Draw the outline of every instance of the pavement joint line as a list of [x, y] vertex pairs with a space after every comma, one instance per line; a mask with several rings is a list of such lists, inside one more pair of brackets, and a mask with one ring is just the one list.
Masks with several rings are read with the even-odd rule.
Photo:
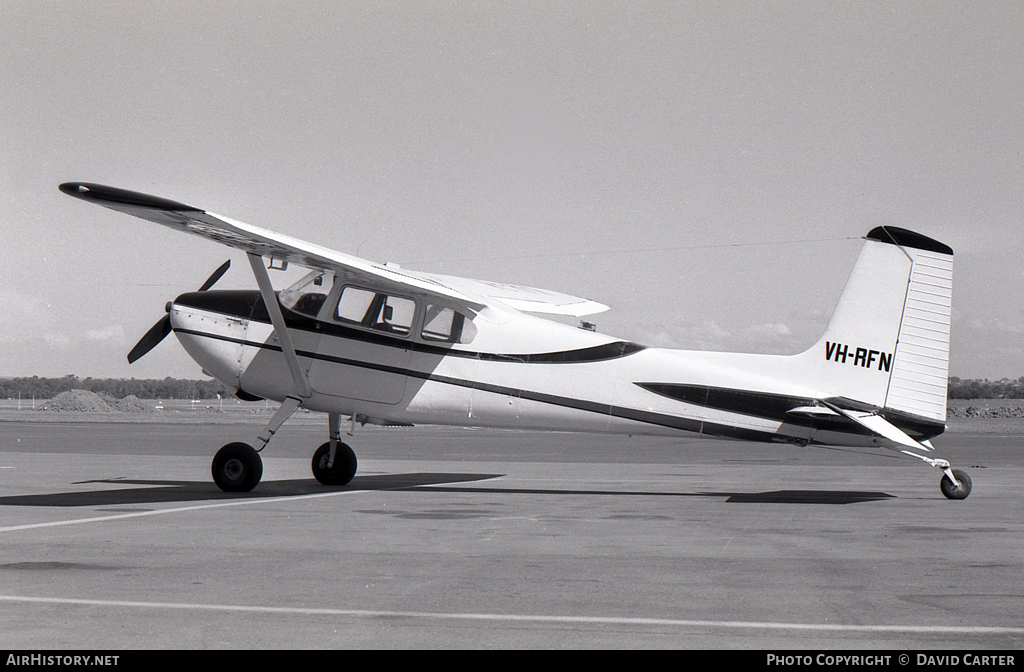
[[76, 519], [42, 522], [0, 527], [0, 533], [34, 529], [38, 529], [136, 518], [141, 517], [244, 505], [248, 504], [275, 503], [338, 496], [367, 491], [360, 489], [281, 497], [263, 498], [258, 497], [239, 499], [199, 505], [154, 510], [142, 512], [131, 512], [127, 513]]
[[1024, 627], [996, 626], [892, 625], [788, 623], [778, 622], [696, 620], [644, 617], [461, 613], [345, 609], [304, 607], [279, 607], [252, 605], [196, 604], [140, 601], [85, 599], [0, 595], [0, 602], [127, 608], [204, 611], [367, 618], [398, 618], [532, 623], [562, 623], [704, 628], [853, 632], [875, 633], [879, 632], [929, 634], [971, 634], [982, 635], [1005, 634], [1024, 635]]

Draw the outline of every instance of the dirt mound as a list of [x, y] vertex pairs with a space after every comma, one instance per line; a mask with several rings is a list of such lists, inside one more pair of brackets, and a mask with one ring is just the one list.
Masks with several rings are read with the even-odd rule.
[[110, 412], [113, 408], [104, 398], [97, 394], [86, 390], [71, 390], [59, 394], [41, 406], [40, 410], [51, 411], [96, 412]]
[[127, 396], [113, 403], [113, 408], [119, 412], [140, 413], [151, 412], [152, 409], [147, 406], [143, 401], [134, 395], [127, 395]]
[[134, 395], [129, 395], [119, 400], [106, 393], [98, 394], [87, 390], [77, 389], [61, 393], [43, 404], [39, 409], [45, 411], [94, 413], [117, 412], [139, 413], [151, 411], [143, 402]]

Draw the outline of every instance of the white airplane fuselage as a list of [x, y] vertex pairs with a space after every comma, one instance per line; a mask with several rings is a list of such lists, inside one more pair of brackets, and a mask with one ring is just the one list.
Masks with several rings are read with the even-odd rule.
[[[474, 316], [471, 342], [438, 344], [419, 338], [417, 327], [400, 336], [301, 314], [282, 307], [290, 336], [312, 393], [300, 399], [302, 407], [376, 423], [425, 424], [627, 434], [671, 435], [692, 434], [760, 441], [878, 446], [885, 441], [837, 414], [812, 409], [816, 400], [835, 396], [835, 392], [801, 384], [808, 359], [827, 355], [814, 351], [792, 356], [757, 355], [650, 348], [519, 312], [488, 308]], [[180, 295], [169, 309], [172, 327], [183, 347], [208, 373], [242, 395], [280, 401], [295, 394], [286, 361], [258, 291], [212, 291]], [[886, 418], [919, 441], [943, 432], [943, 423], [889, 411]]]

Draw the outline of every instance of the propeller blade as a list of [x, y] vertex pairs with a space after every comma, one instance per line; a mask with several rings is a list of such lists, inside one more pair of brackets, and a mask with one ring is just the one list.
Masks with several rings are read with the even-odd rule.
[[[163, 340], [172, 330], [169, 313], [163, 317], [146, 333], [129, 353], [127, 357], [130, 364], [136, 361], [146, 354]], [[203, 284], [198, 291], [203, 292], [209, 290], [226, 272], [230, 266], [230, 259], [217, 269]], [[171, 304], [167, 303], [168, 313]]]
[[165, 315], [145, 334], [130, 352], [127, 357], [130, 364], [133, 363], [146, 354], [166, 337], [172, 330], [171, 323], [169, 315]]
[[197, 291], [201, 292], [206, 291], [212, 287], [224, 274], [230, 268], [230, 260], [228, 260], [217, 269], [203, 284]]

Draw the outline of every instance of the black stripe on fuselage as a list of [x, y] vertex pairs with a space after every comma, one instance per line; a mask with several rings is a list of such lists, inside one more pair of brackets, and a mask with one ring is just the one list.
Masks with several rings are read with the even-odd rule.
[[[761, 442], [791, 442], [799, 439], [767, 431], [762, 431], [689, 418], [568, 397], [441, 375], [405, 368], [299, 350], [296, 355], [347, 366], [351, 366], [455, 386], [572, 409], [710, 436]], [[277, 352], [283, 350], [280, 346], [250, 341], [186, 329], [175, 329], [176, 332], [231, 342]], [[860, 434], [859, 427], [853, 428], [844, 425], [842, 432]]]
[[[773, 420], [824, 431], [836, 431], [853, 434], [871, 435], [870, 430], [842, 416], [824, 416], [812, 417], [791, 414], [787, 412], [797, 407], [814, 405], [817, 401], [813, 398], [709, 386], [667, 383], [637, 383], [639, 387], [663, 396], [687, 403], [723, 411], [754, 417]], [[881, 416], [917, 440], [925, 440], [941, 434], [945, 428], [945, 424], [891, 409], [879, 409], [851, 400], [837, 398], [828, 400], [850, 410], [880, 410]]]
[[[702, 421], [675, 416], [619, 407], [592, 401], [554, 395], [436, 374], [417, 370], [305, 351], [296, 350], [297, 356], [403, 376], [477, 390], [490, 393], [569, 408], [692, 432], [701, 433]], [[281, 346], [262, 343], [176, 327], [175, 332], [240, 344], [246, 346], [281, 352]], [[735, 428], [724, 427], [719, 435], [763, 441], [780, 440], [774, 434], [735, 429], [736, 435], [727, 433]]]
[[[342, 325], [318, 320], [289, 310], [282, 305], [282, 311], [288, 328], [332, 336], [443, 357], [451, 356], [490, 361], [525, 363], [581, 363], [611, 360], [627, 356], [645, 349], [642, 345], [630, 342], [619, 341], [581, 349], [541, 353], [516, 354], [494, 353], [461, 350], [399, 338], [377, 331], [352, 328]], [[270, 316], [259, 292], [252, 290], [219, 290], [203, 292], [192, 292], [179, 296], [173, 303], [180, 305], [271, 325]]]
[[[302, 357], [467, 388], [690, 432], [720, 437], [765, 442], [787, 442], [795, 439], [779, 434], [682, 417], [468, 380], [405, 368], [300, 350], [296, 354]], [[764, 419], [858, 435], [871, 434], [865, 428], [843, 419], [813, 420], [785, 415], [789, 409], [813, 403], [814, 399], [701, 386], [658, 383], [635, 383], [649, 391], [681, 401]], [[529, 363], [595, 362], [622, 357], [642, 349], [641, 345], [619, 342], [580, 350], [530, 355], [500, 355], [462, 351], [426, 345], [328, 324], [333, 329], [321, 331], [335, 336], [373, 342], [413, 350], [418, 345], [425, 351], [444, 356], [458, 356], [490, 361], [515, 361]], [[219, 302], [212, 312], [269, 323], [269, 317], [258, 292], [239, 290], [233, 301]], [[927, 438], [941, 433], [945, 427], [934, 423], [906, 422], [895, 420], [889, 410], [884, 416], [913, 436]], [[246, 346], [281, 352], [280, 346], [185, 329], [175, 329], [176, 332], [237, 343]], [[325, 324], [289, 311], [288, 328], [303, 328], [295, 322], [305, 321], [318, 325]], [[211, 310], [208, 306], [179, 302], [202, 310]], [[611, 346], [623, 346], [610, 352], [600, 350]], [[221, 309], [233, 305], [230, 313]], [[855, 401], [843, 406], [855, 407]]]

